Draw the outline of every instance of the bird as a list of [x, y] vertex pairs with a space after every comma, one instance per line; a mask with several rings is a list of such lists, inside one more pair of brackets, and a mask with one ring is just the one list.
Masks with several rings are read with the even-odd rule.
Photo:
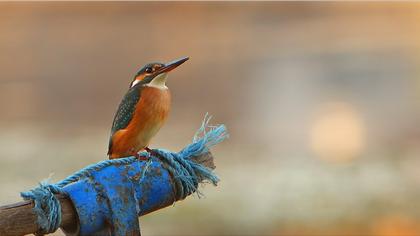
[[180, 65], [187, 61], [190, 57], [184, 57], [165, 64], [157, 62], [149, 63], [142, 67], [134, 77], [127, 91], [119, 105], [113, 120], [109, 142], [108, 151], [108, 155], [109, 159], [114, 159], [132, 156], [142, 159], [139, 153], [141, 151], [153, 152], [148, 146], [151, 140], [158, 132], [168, 118], [171, 104], [171, 95], [166, 83], [168, 77], [168, 73]]

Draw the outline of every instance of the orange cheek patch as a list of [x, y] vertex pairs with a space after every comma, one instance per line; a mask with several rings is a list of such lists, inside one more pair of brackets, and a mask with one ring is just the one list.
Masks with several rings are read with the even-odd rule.
[[131, 87], [135, 86], [137, 84], [143, 80], [144, 80], [145, 76], [146, 75], [142, 74], [140, 76], [139, 74], [131, 84]]
[[145, 74], [141, 74], [139, 75], [134, 79], [140, 81], [144, 80], [144, 79], [146, 75]]

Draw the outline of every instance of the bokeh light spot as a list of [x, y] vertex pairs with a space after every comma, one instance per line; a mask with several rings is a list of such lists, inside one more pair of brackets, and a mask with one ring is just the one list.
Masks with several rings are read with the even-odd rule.
[[323, 104], [320, 108], [320, 112], [316, 115], [311, 128], [310, 139], [310, 144], [312, 149], [317, 156], [325, 160], [332, 161], [348, 161], [358, 156], [361, 152], [365, 143], [365, 128], [360, 114], [351, 104], [334, 102], [334, 103]]

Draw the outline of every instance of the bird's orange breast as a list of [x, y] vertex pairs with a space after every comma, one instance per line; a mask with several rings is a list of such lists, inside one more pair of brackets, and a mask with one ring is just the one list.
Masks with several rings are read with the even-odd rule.
[[141, 96], [137, 105], [132, 119], [126, 128], [116, 132], [112, 138], [112, 151], [110, 154], [110, 158], [118, 158], [132, 155], [148, 146], [151, 139], [159, 130], [167, 119], [170, 109], [171, 98], [169, 90], [146, 86], [142, 88]]

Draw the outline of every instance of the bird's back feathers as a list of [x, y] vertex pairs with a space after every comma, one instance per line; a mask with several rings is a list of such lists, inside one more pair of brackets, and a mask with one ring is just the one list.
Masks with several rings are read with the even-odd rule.
[[111, 152], [112, 146], [112, 138], [115, 133], [119, 130], [126, 128], [130, 122], [132, 118], [137, 104], [140, 98], [141, 92], [141, 86], [143, 86], [139, 84], [135, 86], [129, 89], [129, 90], [123, 98], [119, 106], [113, 121], [110, 137], [109, 141], [108, 154], [112, 153]]

